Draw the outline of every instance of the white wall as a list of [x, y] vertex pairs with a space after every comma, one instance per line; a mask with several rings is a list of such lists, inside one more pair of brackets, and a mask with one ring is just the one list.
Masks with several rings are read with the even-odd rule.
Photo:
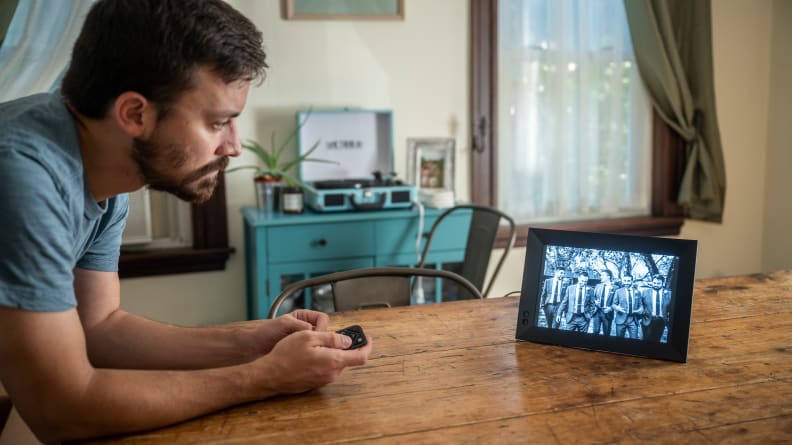
[[772, 1], [747, 2], [740, 0], [720, 0], [712, 2], [713, 26], [714, 76], [718, 116], [726, 166], [727, 190], [723, 225], [688, 221], [684, 224], [681, 237], [699, 240], [697, 276], [704, 277], [760, 272], [765, 196], [765, 173], [767, 154], [767, 127], [770, 91], [770, 53], [772, 14]]
[[[395, 125], [396, 169], [404, 175], [406, 137], [455, 136], [460, 146], [456, 158], [465, 162], [469, 157], [467, 142], [469, 135], [469, 27], [468, 3], [460, 0], [407, 0], [405, 22], [317, 22], [281, 20], [279, 1], [269, 0], [259, 2], [238, 0], [232, 3], [256, 22], [264, 34], [271, 69], [266, 82], [252, 92], [239, 124], [242, 137], [267, 140], [273, 127], [282, 136], [293, 127], [293, 113], [297, 108], [349, 106], [394, 109]], [[780, 43], [790, 41], [790, 4], [782, 0], [721, 0], [713, 1], [714, 77], [727, 176], [727, 199], [723, 225], [686, 221], [680, 237], [699, 240], [697, 277], [752, 273], [779, 267], [791, 267], [788, 229], [792, 224], [788, 194], [792, 187], [789, 157], [790, 126], [786, 121], [790, 115], [789, 48]], [[249, 174], [237, 173], [228, 176], [230, 243], [238, 249], [225, 272], [122, 280], [122, 306], [153, 318], [177, 323], [198, 324], [244, 319], [244, 279], [240, 207], [255, 203]], [[520, 289], [524, 249], [513, 250], [493, 290], [493, 296]], [[468, 165], [464, 162], [457, 169], [457, 189], [468, 193]], [[244, 157], [235, 164], [253, 161]], [[780, 51], [786, 52], [780, 63]]]
[[792, 2], [785, 0], [775, 0], [773, 14], [772, 64], [771, 73], [770, 95], [766, 181], [767, 192], [765, 206], [762, 270], [792, 269], [792, 237], [790, 233], [792, 218], [792, 199], [790, 195], [792, 184], [790, 172], [792, 168], [792, 94]]

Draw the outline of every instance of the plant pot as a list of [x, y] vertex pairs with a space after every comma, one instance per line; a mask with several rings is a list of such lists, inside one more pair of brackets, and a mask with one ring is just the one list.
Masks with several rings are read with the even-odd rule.
[[275, 179], [268, 177], [256, 177], [254, 180], [257, 208], [258, 207], [260, 213], [266, 217], [270, 217], [277, 211], [276, 187], [280, 185], [280, 178]]

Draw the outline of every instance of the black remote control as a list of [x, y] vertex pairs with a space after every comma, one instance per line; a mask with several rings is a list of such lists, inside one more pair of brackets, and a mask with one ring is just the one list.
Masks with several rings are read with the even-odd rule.
[[346, 349], [356, 349], [365, 346], [367, 343], [366, 337], [362, 329], [359, 325], [354, 325], [335, 331], [340, 334], [345, 335], [351, 338], [352, 342], [351, 346]]

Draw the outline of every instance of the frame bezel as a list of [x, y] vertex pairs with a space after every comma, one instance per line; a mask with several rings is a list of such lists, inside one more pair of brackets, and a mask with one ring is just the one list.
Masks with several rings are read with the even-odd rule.
[[[532, 228], [527, 234], [526, 252], [516, 333], [516, 339], [564, 346], [682, 362], [686, 362], [688, 346], [697, 246], [697, 241], [691, 240], [607, 234]], [[541, 288], [543, 284], [547, 246], [554, 246], [676, 256], [678, 260], [676, 276], [672, 278], [671, 318], [669, 326], [667, 343], [591, 334], [538, 326], [539, 318]]]

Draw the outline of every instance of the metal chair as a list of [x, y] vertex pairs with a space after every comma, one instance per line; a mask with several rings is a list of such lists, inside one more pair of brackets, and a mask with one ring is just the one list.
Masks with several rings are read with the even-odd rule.
[[[516, 226], [513, 219], [505, 213], [491, 207], [476, 205], [458, 205], [447, 210], [439, 216], [428, 233], [422, 235], [427, 238], [417, 268], [424, 268], [432, 241], [445, 218], [451, 215], [467, 212], [472, 213], [463, 262], [459, 274], [473, 284], [481, 293], [486, 298], [507, 256], [515, 242], [516, 236]], [[500, 225], [500, 222], [506, 220], [508, 227], [508, 242], [488, 282], [485, 287], [486, 274]]]
[[383, 307], [405, 306], [410, 304], [411, 288], [411, 278], [420, 276], [452, 280], [468, 292], [475, 298], [482, 299], [481, 295], [477, 288], [465, 278], [453, 272], [443, 270], [411, 268], [407, 267], [381, 267], [351, 270], [333, 273], [296, 282], [287, 286], [275, 300], [270, 308], [268, 317], [273, 318], [277, 317], [281, 304], [300, 290], [312, 287], [330, 284], [336, 311], [343, 311]]

